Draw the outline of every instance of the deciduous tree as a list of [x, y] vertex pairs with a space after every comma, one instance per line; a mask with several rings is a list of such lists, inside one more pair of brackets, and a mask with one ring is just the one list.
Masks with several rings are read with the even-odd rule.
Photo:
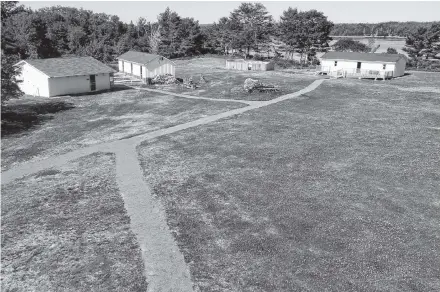
[[364, 44], [358, 41], [356, 41], [350, 38], [343, 38], [339, 40], [333, 45], [333, 46], [336, 51], [357, 52], [370, 52], [371, 48]]

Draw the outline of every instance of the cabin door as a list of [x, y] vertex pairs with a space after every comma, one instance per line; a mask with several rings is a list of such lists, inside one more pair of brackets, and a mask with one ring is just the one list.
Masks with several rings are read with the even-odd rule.
[[248, 70], [252, 70], [252, 64], [250, 63], [248, 63]]
[[356, 69], [357, 73], [360, 73], [361, 67], [361, 62], [357, 62], [357, 71]]
[[90, 75], [90, 79], [89, 77], [90, 83], [90, 90], [92, 91], [96, 91], [96, 82], [95, 75]]

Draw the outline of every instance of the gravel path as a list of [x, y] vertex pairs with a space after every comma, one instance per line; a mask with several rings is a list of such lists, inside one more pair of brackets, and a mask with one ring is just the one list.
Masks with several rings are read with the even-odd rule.
[[[244, 101], [230, 100], [234, 102], [241, 102], [249, 104], [247, 107], [236, 109], [175, 126], [121, 140], [101, 144], [75, 151], [62, 155], [19, 165], [2, 173], [2, 185], [14, 180], [46, 169], [60, 166], [80, 157], [97, 152], [112, 152], [116, 154], [116, 162], [117, 182], [125, 204], [126, 209], [131, 219], [131, 227], [136, 236], [141, 248], [145, 265], [145, 273], [148, 284], [148, 291], [161, 291], [165, 292], [178, 291], [193, 291], [193, 285], [190, 278], [190, 272], [179, 249], [170, 232], [166, 222], [166, 215], [162, 205], [152, 194], [147, 183], [144, 179], [137, 156], [136, 148], [141, 142], [219, 120], [300, 96], [317, 88], [325, 80], [320, 78], [302, 90], [267, 101]], [[209, 99], [183, 95], [179, 95], [186, 98]], [[217, 98], [208, 100], [219, 101]]]

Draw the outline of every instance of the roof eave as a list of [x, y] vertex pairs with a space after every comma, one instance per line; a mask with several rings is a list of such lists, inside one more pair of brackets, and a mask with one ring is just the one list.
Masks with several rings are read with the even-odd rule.
[[51, 76], [43, 71], [42, 71], [30, 63], [25, 60], [22, 60], [20, 61], [13, 66], [15, 66], [20, 64], [21, 63], [25, 63], [37, 70], [39, 72], [45, 75], [50, 78]]
[[331, 58], [321, 58], [322, 60], [339, 61], [345, 61], [360, 62], [364, 62], [381, 63], [395, 63], [399, 61], [401, 59], [399, 58], [398, 60], [394, 61], [378, 61], [362, 60], [353, 60], [347, 59]]

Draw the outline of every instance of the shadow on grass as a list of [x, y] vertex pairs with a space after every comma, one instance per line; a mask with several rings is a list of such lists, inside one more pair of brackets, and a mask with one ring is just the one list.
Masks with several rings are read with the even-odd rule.
[[132, 88], [122, 84], [117, 84], [119, 85], [114, 85], [111, 89], [107, 90], [103, 90], [91, 92], [87, 92], [75, 94], [69, 94], [66, 96], [87, 96], [91, 95], [90, 96], [102, 94], [110, 92], [116, 92], [126, 90], [131, 90]]
[[26, 104], [8, 105], [2, 106], [1, 115], [1, 138], [13, 134], [20, 133], [53, 118], [52, 114], [71, 109], [75, 107], [73, 103], [59, 102], [60, 101], [55, 102], [51, 101], [51, 102], [38, 103], [34, 104]]

